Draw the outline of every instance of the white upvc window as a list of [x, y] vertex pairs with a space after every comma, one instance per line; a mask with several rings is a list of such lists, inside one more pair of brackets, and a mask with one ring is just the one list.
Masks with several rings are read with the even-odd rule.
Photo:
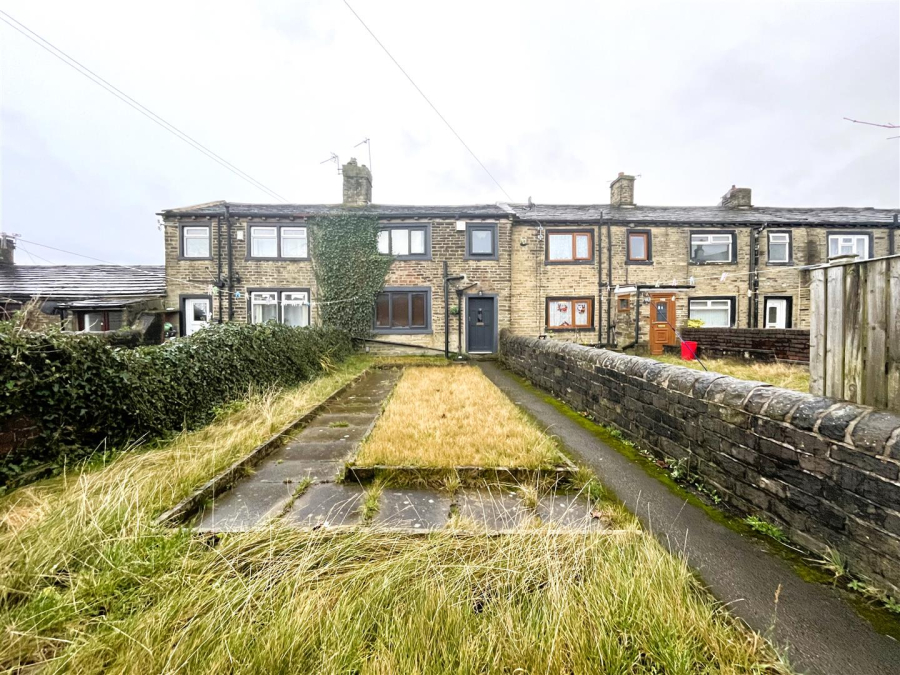
[[281, 227], [281, 258], [308, 258], [308, 248], [307, 227]]
[[732, 305], [733, 299], [691, 299], [689, 302], [689, 318], [702, 320], [704, 323], [704, 327], [731, 327]]
[[185, 226], [182, 231], [183, 241], [182, 247], [183, 257], [188, 258], [210, 258], [210, 228], [207, 226]]
[[278, 250], [277, 227], [270, 227], [250, 226], [251, 253], [251, 257], [266, 258], [278, 258]]
[[264, 292], [251, 292], [251, 322], [255, 324], [267, 323], [269, 321], [278, 321], [278, 307], [277, 292], [271, 291]]
[[281, 292], [282, 318], [282, 322], [286, 325], [296, 327], [304, 327], [309, 326], [310, 308], [309, 296], [308, 292]]
[[870, 256], [869, 246], [871, 237], [867, 234], [830, 234], [828, 238], [829, 246], [829, 257], [848, 255], [855, 255], [862, 259], [868, 259]]
[[768, 236], [768, 263], [790, 263], [791, 234], [787, 232], [771, 232]]
[[691, 262], [700, 263], [729, 263], [734, 261], [734, 238], [732, 234], [691, 234], [690, 240], [691, 244]]

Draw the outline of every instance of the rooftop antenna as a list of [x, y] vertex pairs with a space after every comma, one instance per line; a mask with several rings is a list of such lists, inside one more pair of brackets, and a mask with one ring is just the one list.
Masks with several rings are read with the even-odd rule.
[[358, 147], [363, 144], [367, 144], [368, 154], [368, 161], [369, 159], [368, 167], [371, 172], [372, 168], [371, 147], [371, 142], [369, 137], [366, 137], [364, 140], [354, 146], [354, 148]]
[[320, 165], [325, 163], [332, 162], [335, 164], [337, 170], [337, 174], [341, 176], [342, 170], [340, 162], [338, 155], [331, 151], [331, 156], [327, 159], [321, 162], [320, 161]]

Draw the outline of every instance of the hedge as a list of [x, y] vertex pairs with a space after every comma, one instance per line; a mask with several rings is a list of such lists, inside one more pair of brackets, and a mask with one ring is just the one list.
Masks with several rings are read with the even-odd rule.
[[0, 431], [31, 425], [37, 437], [24, 449], [16, 449], [0, 458], [0, 485], [33, 466], [46, 463], [57, 464], [88, 456], [99, 447], [121, 447], [136, 439], [157, 437], [185, 429], [194, 429], [212, 421], [217, 407], [245, 395], [250, 387], [290, 386], [309, 379], [321, 371], [326, 360], [339, 361], [351, 353], [351, 341], [347, 333], [329, 328], [293, 328], [273, 323], [262, 325], [229, 324], [213, 325], [192, 335], [160, 345], [131, 349], [115, 348], [96, 336], [30, 332], [0, 321]]

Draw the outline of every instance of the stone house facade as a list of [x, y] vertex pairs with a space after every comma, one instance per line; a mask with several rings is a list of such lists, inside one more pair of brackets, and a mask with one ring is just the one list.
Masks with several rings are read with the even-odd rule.
[[654, 207], [635, 204], [635, 178], [622, 174], [611, 183], [609, 205], [553, 205], [515, 204], [443, 206], [373, 205], [371, 171], [352, 160], [343, 167], [343, 203], [334, 205], [262, 205], [216, 202], [164, 211], [168, 307], [181, 313], [180, 333], [189, 333], [211, 320], [259, 321], [273, 319], [299, 325], [317, 321], [316, 285], [308, 250], [315, 216], [351, 210], [377, 216], [383, 228], [378, 249], [395, 257], [382, 294], [373, 304], [373, 347], [386, 350], [442, 350], [491, 353], [497, 349], [499, 330], [506, 327], [518, 334], [623, 346], [635, 341], [657, 347], [675, 343], [675, 331], [692, 319], [710, 327], [809, 328], [809, 279], [802, 267], [825, 262], [835, 254], [855, 254], [870, 257], [892, 254], [900, 244], [895, 211], [864, 208], [799, 209], [752, 206], [750, 189], [732, 187], [715, 207]]

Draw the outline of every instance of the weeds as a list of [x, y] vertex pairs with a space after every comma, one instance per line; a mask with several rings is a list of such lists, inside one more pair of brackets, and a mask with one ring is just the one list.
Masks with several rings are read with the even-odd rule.
[[365, 497], [360, 507], [360, 512], [364, 522], [370, 522], [380, 509], [380, 500], [384, 486], [382, 482], [376, 480], [365, 490]]
[[783, 544], [789, 544], [789, 539], [785, 534], [781, 527], [764, 520], [756, 516], [748, 516], [742, 521], [756, 532], [769, 537]]
[[333, 428], [344, 428], [349, 426], [349, 423], [345, 421], [335, 421], [328, 424], [328, 427]]

